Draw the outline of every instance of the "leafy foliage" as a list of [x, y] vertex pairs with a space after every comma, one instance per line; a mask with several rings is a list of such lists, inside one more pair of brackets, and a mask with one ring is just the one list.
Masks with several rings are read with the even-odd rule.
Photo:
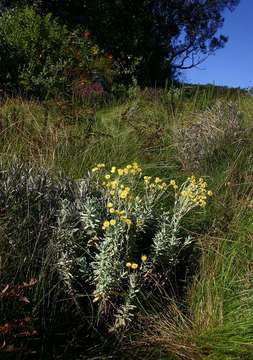
[[114, 58], [126, 68], [131, 68], [138, 58], [138, 64], [135, 71], [135, 75], [142, 84], [147, 84], [164, 81], [174, 76], [176, 71], [195, 66], [201, 62], [207, 55], [224, 46], [228, 38], [222, 35], [216, 36], [217, 31], [223, 26], [222, 12], [226, 9], [232, 10], [240, 0], [210, 0], [206, 1], [200, 0], [176, 0], [172, 1], [156, 0], [132, 0], [128, 1], [120, 0], [99, 0], [63, 1], [55, 0], [50, 2], [42, 0], [26, 1], [33, 5], [41, 14], [51, 12], [62, 20], [64, 24], [74, 27], [78, 24], [86, 24], [100, 47], [112, 54]]
[[[84, 31], [80, 29], [70, 32], [65, 25], [61, 25], [49, 14], [43, 17], [37, 15], [33, 9], [28, 7], [14, 9], [4, 12], [0, 18], [0, 67], [6, 71], [1, 72], [1, 82], [7, 88], [15, 89], [19, 88], [29, 94], [45, 98], [51, 96], [64, 95], [66, 96], [74, 93], [79, 96], [88, 96], [93, 93], [100, 95], [104, 92], [104, 87], [98, 88], [100, 79], [103, 76], [110, 81], [112, 74], [110, 70], [110, 60], [103, 57], [98, 48], [89, 40], [84, 36]], [[86, 87], [94, 85], [91, 89], [85, 91]], [[95, 73], [98, 80], [94, 77]]]

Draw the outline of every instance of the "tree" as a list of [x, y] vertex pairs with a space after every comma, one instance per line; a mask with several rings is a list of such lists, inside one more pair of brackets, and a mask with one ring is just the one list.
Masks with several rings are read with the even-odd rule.
[[35, 6], [41, 12], [52, 12], [70, 27], [74, 27], [78, 24], [85, 24], [90, 30], [95, 41], [106, 51], [112, 54], [114, 58], [127, 66], [131, 66], [133, 61], [140, 59], [139, 63], [136, 69], [136, 75], [142, 84], [161, 83], [167, 78], [171, 78], [179, 71], [197, 66], [208, 56], [224, 46], [228, 39], [223, 35], [216, 36], [218, 30], [223, 26], [224, 19], [222, 15], [225, 10], [233, 10], [238, 4], [240, 0], [114, 0], [54, 0], [50, 1], [42, 0], [26, 0]]

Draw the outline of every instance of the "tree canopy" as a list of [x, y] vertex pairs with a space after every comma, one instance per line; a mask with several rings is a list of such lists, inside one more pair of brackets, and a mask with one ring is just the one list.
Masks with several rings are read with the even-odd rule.
[[[136, 63], [136, 75], [140, 82], [145, 84], [157, 82], [158, 83], [167, 78], [173, 77], [178, 71], [196, 66], [202, 62], [206, 57], [225, 45], [228, 39], [225, 35], [217, 35], [218, 30], [222, 27], [224, 21], [223, 14], [225, 10], [233, 10], [240, 0], [114, 0], [19, 0], [18, 3], [27, 3], [34, 6], [40, 14], [51, 12], [71, 28], [81, 24], [87, 26], [98, 45], [113, 56], [122, 66], [129, 67]], [[9, 4], [15, 4], [15, 0], [9, 0]]]

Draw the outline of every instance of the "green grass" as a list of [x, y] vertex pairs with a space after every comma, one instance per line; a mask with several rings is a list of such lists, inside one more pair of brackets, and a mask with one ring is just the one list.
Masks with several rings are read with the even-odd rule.
[[252, 274], [253, 256], [253, 249], [252, 238], [253, 222], [252, 211], [243, 208], [241, 213], [237, 214], [231, 223], [230, 236], [225, 239], [213, 239], [215, 246], [208, 249], [202, 260], [200, 271], [200, 276], [193, 290], [193, 296], [191, 301], [194, 320], [201, 330], [197, 338], [197, 344], [207, 359], [252, 359], [253, 330], [253, 314], [252, 310], [253, 300]]

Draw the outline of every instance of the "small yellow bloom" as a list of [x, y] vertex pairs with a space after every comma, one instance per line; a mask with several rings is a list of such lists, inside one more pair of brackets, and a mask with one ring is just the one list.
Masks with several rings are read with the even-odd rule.
[[148, 184], [150, 182], [151, 178], [150, 176], [144, 176], [144, 180], [145, 184]]
[[114, 226], [115, 224], [116, 226], [116, 220], [115, 219], [111, 219], [110, 221], [110, 225]]
[[113, 205], [110, 201], [107, 205], [108, 208], [112, 208], [113, 206]]
[[170, 180], [170, 183], [169, 184], [174, 187], [176, 184], [175, 180]]
[[137, 219], [137, 223], [136, 221], [137, 225], [143, 225], [144, 223], [142, 219]]
[[118, 185], [118, 181], [114, 180], [115, 181], [111, 181], [111, 187], [114, 191], [116, 189]]
[[162, 180], [158, 177], [155, 178], [155, 183], [157, 184], [161, 182]]
[[105, 166], [105, 164], [104, 163], [101, 163], [97, 164], [97, 167], [100, 168], [104, 168]]
[[113, 196], [115, 195], [115, 191], [110, 191], [110, 195]]
[[92, 172], [95, 172], [99, 170], [98, 167], [96, 167], [92, 169]]
[[115, 213], [115, 209], [114, 208], [110, 208], [109, 212], [112, 214]]
[[127, 225], [131, 225], [132, 223], [133, 222], [129, 219], [127, 218], [126, 217], [125, 222]]
[[106, 176], [105, 174], [105, 179], [108, 180], [109, 180], [111, 176], [108, 174]]
[[120, 198], [123, 199], [125, 199], [127, 197], [128, 193], [129, 192], [123, 191], [120, 193]]
[[134, 263], [132, 263], [131, 266], [132, 269], [135, 270], [138, 268], [138, 264]]
[[199, 202], [199, 206], [203, 208], [206, 206], [206, 202], [204, 200], [200, 200]]
[[116, 171], [116, 167], [114, 165], [111, 169], [111, 173], [115, 173]]
[[124, 174], [124, 170], [122, 169], [118, 169], [117, 171], [119, 176], [122, 176]]
[[95, 46], [92, 46], [91, 51], [93, 55], [97, 55], [99, 53], [99, 49], [97, 45], [93, 45]]
[[213, 193], [210, 189], [207, 194], [209, 194], [207, 195], [211, 197], [213, 194]]
[[147, 260], [147, 256], [146, 255], [142, 255], [141, 258], [142, 262], [146, 262]]
[[104, 230], [108, 228], [109, 228], [110, 224], [110, 222], [106, 220], [105, 220], [103, 224], [102, 229]]
[[131, 268], [132, 265], [131, 262], [127, 262], [126, 265], [127, 268]]

